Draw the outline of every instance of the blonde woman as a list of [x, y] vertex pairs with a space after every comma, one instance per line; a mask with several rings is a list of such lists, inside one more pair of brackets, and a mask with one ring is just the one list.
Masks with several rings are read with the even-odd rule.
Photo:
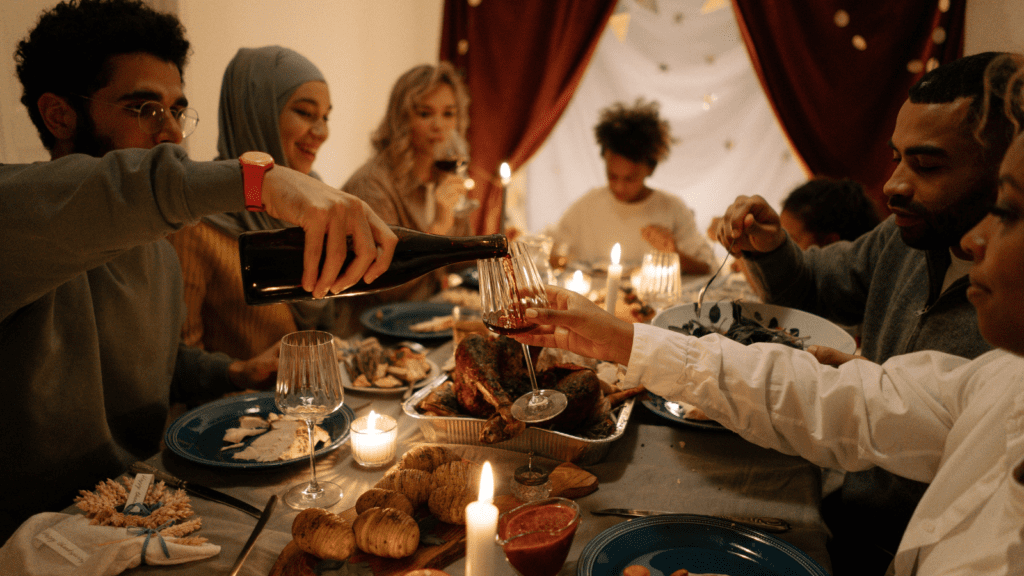
[[[468, 222], [457, 208], [466, 195], [463, 178], [434, 167], [435, 152], [451, 138], [464, 138], [468, 127], [469, 94], [451, 63], [442, 62], [437, 65], [419, 65], [402, 74], [393, 86], [385, 115], [371, 137], [373, 156], [351, 176], [341, 189], [365, 201], [386, 223], [433, 234], [462, 235], [469, 233]], [[358, 313], [383, 302], [426, 299], [440, 290], [443, 272], [439, 271], [386, 293], [346, 299], [338, 303], [340, 316], [335, 331], [340, 334], [359, 331]]]

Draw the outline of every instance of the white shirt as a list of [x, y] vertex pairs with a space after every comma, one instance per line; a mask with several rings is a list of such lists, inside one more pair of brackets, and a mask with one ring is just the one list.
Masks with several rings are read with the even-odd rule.
[[608, 264], [614, 244], [619, 243], [621, 247], [621, 262], [626, 270], [640, 266], [644, 254], [654, 249], [642, 238], [641, 229], [648, 225], [659, 225], [671, 230], [678, 251], [713, 266], [715, 262], [713, 251], [706, 238], [697, 229], [693, 212], [678, 197], [655, 189], [648, 198], [632, 204], [618, 201], [608, 187], [593, 188], [572, 204], [562, 216], [553, 234], [556, 243], [565, 243], [572, 258], [595, 265]]
[[810, 354], [780, 345], [743, 346], [717, 335], [698, 339], [637, 323], [625, 386], [640, 384], [668, 399], [696, 404], [711, 417], [756, 444], [803, 457], [820, 466], [858, 471], [876, 465], [901, 476], [931, 483], [912, 518], [893, 562], [894, 574], [1024, 574], [1024, 386], [1024, 359], [999, 349], [973, 360], [931, 351], [898, 356], [881, 365], [854, 360], [837, 369], [819, 364]]

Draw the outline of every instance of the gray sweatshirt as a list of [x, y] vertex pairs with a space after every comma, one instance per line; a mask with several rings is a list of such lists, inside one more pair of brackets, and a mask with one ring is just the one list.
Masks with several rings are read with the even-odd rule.
[[237, 161], [194, 163], [178, 145], [161, 145], [151, 150], [120, 150], [99, 158], [76, 154], [50, 162], [0, 166], [0, 357], [3, 415], [0, 419], [0, 538], [4, 539], [31, 513], [69, 506], [73, 495], [123, 471], [128, 463], [157, 452], [172, 399], [193, 402], [211, 398], [231, 389], [225, 373], [229, 358], [179, 346], [184, 312], [181, 274], [176, 254], [164, 236], [206, 214], [243, 209], [242, 178]]
[[[845, 325], [862, 324], [861, 354], [878, 364], [896, 355], [923, 350], [936, 350], [974, 359], [992, 348], [980, 335], [975, 309], [965, 297], [969, 279], [959, 278], [942, 292], [943, 278], [951, 260], [948, 249], [925, 251], [910, 248], [902, 240], [894, 218], [890, 218], [853, 242], [839, 242], [823, 248], [813, 247], [803, 252], [791, 239], [770, 254], [745, 254], [752, 275], [767, 291], [769, 302], [801, 309]], [[890, 474], [879, 467], [861, 472], [847, 473], [840, 491], [826, 499], [827, 520], [833, 532], [855, 551], [873, 544], [894, 552], [912, 514], [927, 485]]]

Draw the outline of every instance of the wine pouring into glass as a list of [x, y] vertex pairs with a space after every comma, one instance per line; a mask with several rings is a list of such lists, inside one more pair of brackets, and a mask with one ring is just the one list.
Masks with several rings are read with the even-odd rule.
[[[478, 268], [483, 322], [494, 333], [506, 335], [524, 333], [536, 328], [536, 324], [527, 320], [524, 315], [526, 308], [548, 307], [545, 288], [527, 246], [520, 242], [510, 242], [508, 257], [478, 260]], [[553, 418], [567, 407], [566, 395], [556, 390], [539, 388], [529, 346], [522, 344], [531, 385], [532, 391], [518, 398], [511, 407], [512, 416], [523, 422], [541, 422]]]
[[320, 331], [299, 331], [284, 336], [281, 343], [278, 376], [274, 401], [281, 413], [305, 421], [309, 440], [309, 453], [311, 476], [309, 483], [294, 485], [284, 496], [284, 501], [294, 509], [327, 508], [340, 501], [342, 494], [340, 486], [330, 482], [317, 482], [314, 454], [314, 425], [341, 408], [344, 397], [339, 364], [337, 358], [332, 334]]

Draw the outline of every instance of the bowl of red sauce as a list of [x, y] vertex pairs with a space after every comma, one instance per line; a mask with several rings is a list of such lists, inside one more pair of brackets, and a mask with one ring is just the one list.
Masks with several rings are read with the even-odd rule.
[[522, 576], [555, 576], [565, 563], [575, 535], [582, 519], [578, 505], [572, 500], [555, 497], [524, 504], [506, 512], [499, 517], [496, 541], [501, 546], [510, 565]]

